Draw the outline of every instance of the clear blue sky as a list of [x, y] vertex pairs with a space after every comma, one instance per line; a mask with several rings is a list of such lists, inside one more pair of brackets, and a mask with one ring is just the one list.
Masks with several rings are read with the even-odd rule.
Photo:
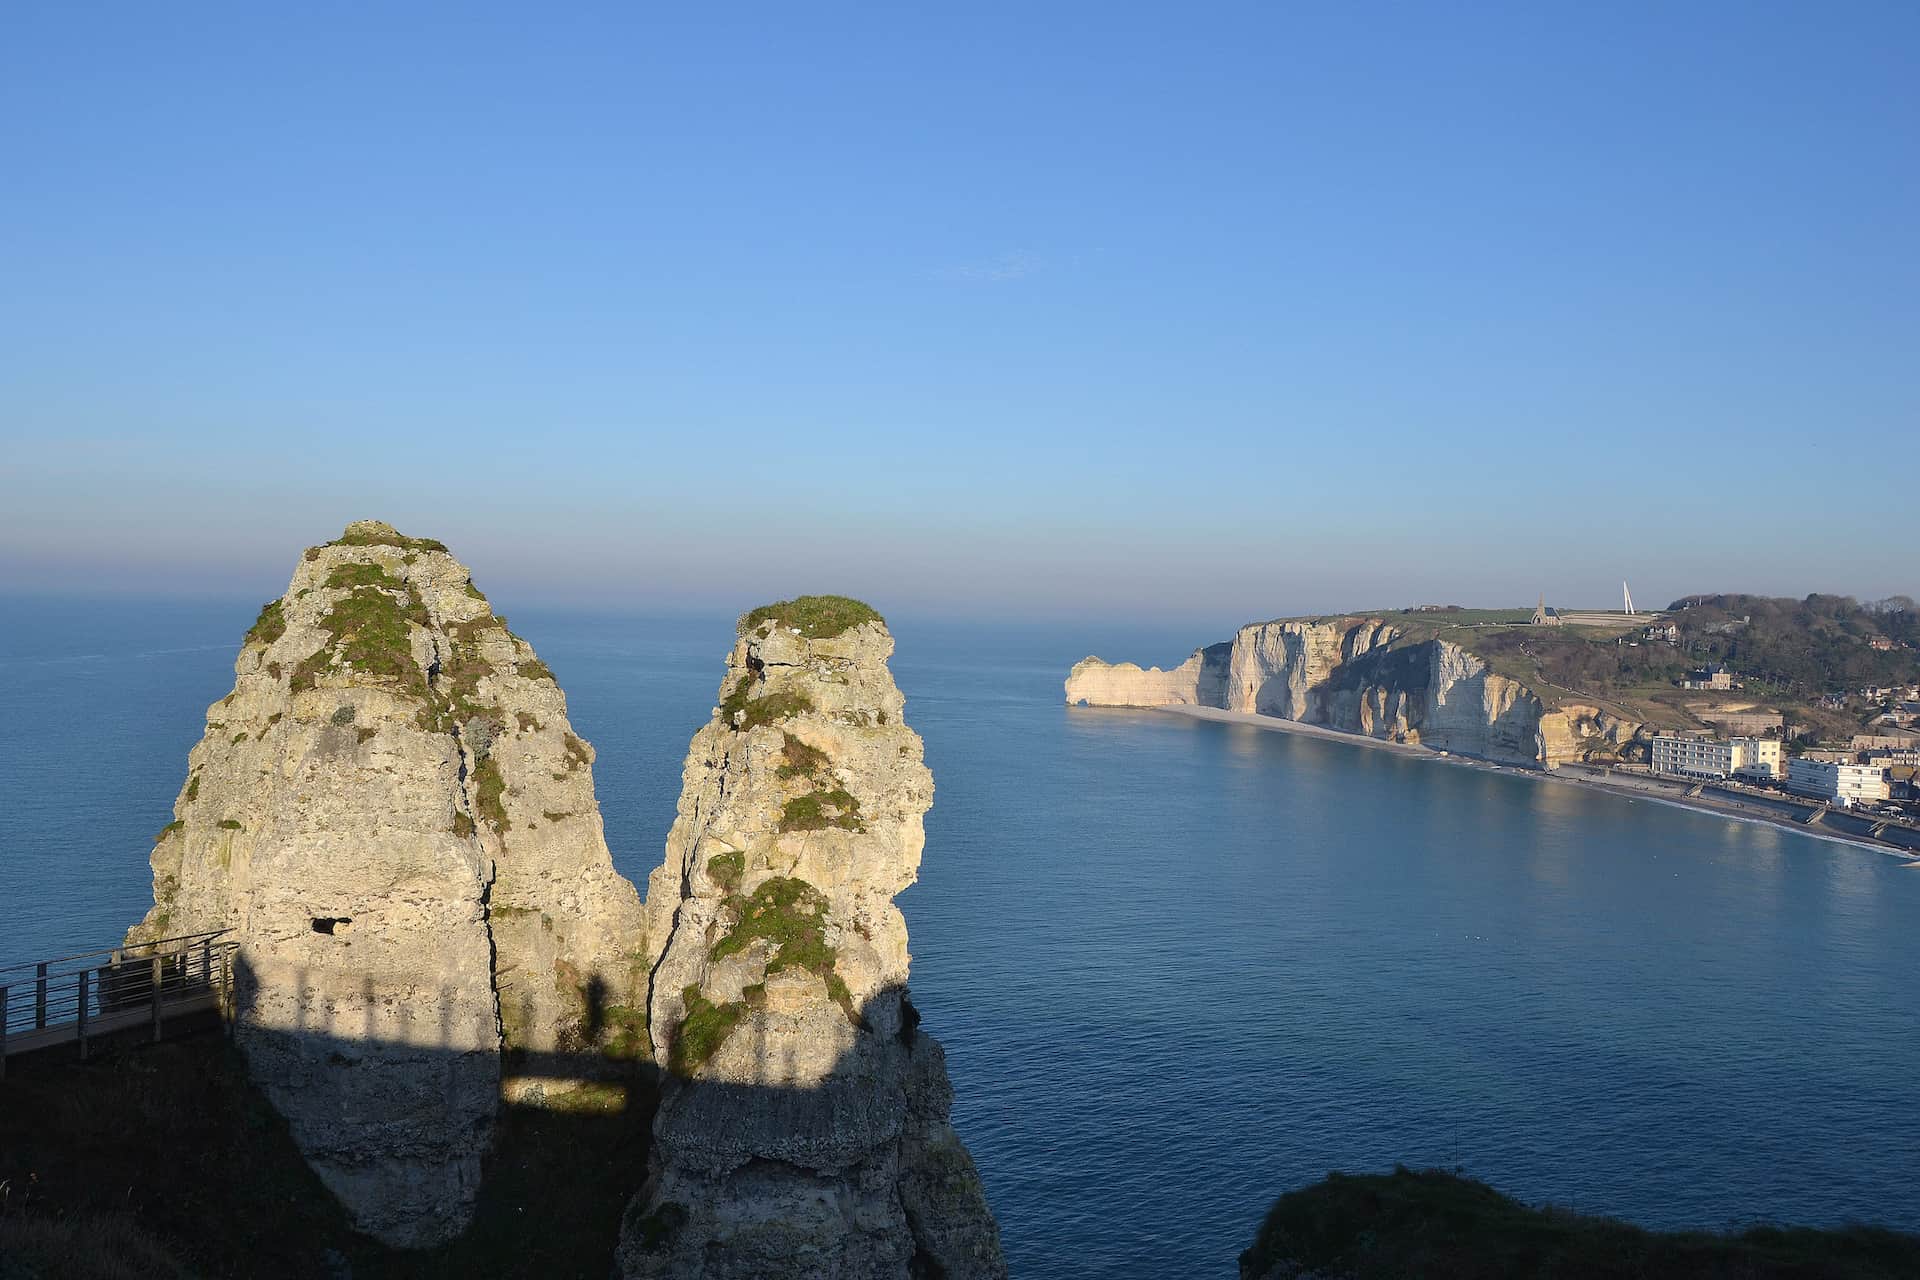
[[1609, 603], [1626, 576], [1644, 602], [1697, 590], [1920, 592], [1913, 519], [1920, 432], [1920, 4], [1528, 4], [521, 5], [9, 4], [0, 24], [0, 588], [274, 594], [300, 548], [367, 514], [449, 541], [494, 593], [640, 610], [729, 606], [809, 589], [852, 590], [896, 609], [1234, 618], [1424, 601]]

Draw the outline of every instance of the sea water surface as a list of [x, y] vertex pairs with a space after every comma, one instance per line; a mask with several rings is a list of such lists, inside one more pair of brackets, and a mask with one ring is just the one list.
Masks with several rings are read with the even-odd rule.
[[[1920, 872], [1876, 852], [1625, 798], [1334, 743], [1148, 712], [1073, 710], [1060, 705], [1065, 667], [1089, 651], [1162, 662], [1184, 656], [1193, 637], [1116, 629], [963, 625], [896, 618], [896, 673], [937, 783], [920, 883], [901, 897], [912, 937], [914, 999], [949, 1052], [957, 1126], [979, 1162], [1016, 1277], [1227, 1275], [1273, 1196], [1331, 1171], [1455, 1165], [1515, 1195], [1662, 1226], [1867, 1220], [1920, 1230], [1911, 1179], [1920, 1159]], [[111, 943], [148, 905], [150, 836], [166, 822], [207, 705], [226, 693], [246, 605], [11, 600], [0, 633], [0, 964]], [[617, 865], [642, 886], [671, 824], [687, 739], [708, 716], [733, 628], [728, 618], [615, 619], [511, 611], [566, 688], [576, 729], [597, 745], [596, 783]]]

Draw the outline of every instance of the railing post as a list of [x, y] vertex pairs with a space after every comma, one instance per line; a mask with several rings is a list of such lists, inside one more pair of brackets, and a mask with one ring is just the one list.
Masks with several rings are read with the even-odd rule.
[[36, 966], [35, 1023], [36, 1030], [45, 1028], [47, 1024], [47, 996], [48, 966], [47, 962], [40, 962]]
[[161, 1039], [162, 1023], [163, 957], [156, 953], [151, 960], [152, 990], [151, 995], [152, 1039], [157, 1042]]
[[89, 991], [89, 970], [82, 968], [77, 976], [79, 997], [78, 1006], [77, 1037], [79, 1041], [79, 1052], [81, 1060], [85, 1060], [87, 1056], [87, 1046], [86, 1031], [88, 1019]]
[[210, 936], [202, 945], [202, 956], [203, 982], [210, 987], [213, 983], [212, 966], [212, 940]]

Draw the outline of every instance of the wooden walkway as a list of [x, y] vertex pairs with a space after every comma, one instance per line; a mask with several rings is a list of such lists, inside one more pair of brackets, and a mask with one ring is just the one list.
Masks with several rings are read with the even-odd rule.
[[7, 1059], [76, 1042], [80, 1058], [86, 1058], [91, 1043], [107, 1036], [145, 1029], [155, 1041], [180, 1028], [182, 1018], [223, 1008], [230, 996], [236, 944], [225, 930], [160, 940], [154, 943], [84, 953], [0, 969], [0, 1079], [5, 1076]]

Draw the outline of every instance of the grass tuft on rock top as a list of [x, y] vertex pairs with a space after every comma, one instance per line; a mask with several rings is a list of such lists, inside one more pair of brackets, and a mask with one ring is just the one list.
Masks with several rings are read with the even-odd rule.
[[360, 522], [349, 526], [342, 536], [327, 545], [353, 547], [374, 546], [390, 546], [409, 551], [424, 551], [447, 552], [445, 544], [435, 539], [407, 537], [388, 526], [379, 526], [373, 522]]
[[1858, 1225], [1827, 1231], [1759, 1226], [1734, 1236], [1705, 1232], [1652, 1233], [1615, 1220], [1527, 1206], [1475, 1180], [1448, 1171], [1396, 1168], [1390, 1175], [1333, 1175], [1283, 1196], [1272, 1206], [1253, 1244], [1240, 1258], [1240, 1275], [1311, 1274], [1370, 1280], [1419, 1275], [1475, 1279], [1549, 1275], [1560, 1280], [1654, 1280], [1696, 1276], [1877, 1278], [1920, 1274], [1920, 1238]]
[[807, 595], [762, 606], [743, 615], [738, 621], [738, 633], [745, 636], [768, 622], [784, 628], [797, 628], [803, 637], [810, 639], [832, 638], [865, 623], [884, 623], [883, 616], [864, 602], [840, 595]]
[[254, 623], [247, 633], [243, 645], [258, 643], [264, 646], [273, 644], [286, 632], [283, 602], [278, 598], [263, 606]]
[[696, 985], [689, 985], [682, 991], [686, 1015], [674, 1036], [669, 1052], [669, 1067], [676, 1075], [689, 1076], [713, 1057], [730, 1033], [747, 1014], [745, 1001], [732, 1001], [716, 1004], [706, 999]]

